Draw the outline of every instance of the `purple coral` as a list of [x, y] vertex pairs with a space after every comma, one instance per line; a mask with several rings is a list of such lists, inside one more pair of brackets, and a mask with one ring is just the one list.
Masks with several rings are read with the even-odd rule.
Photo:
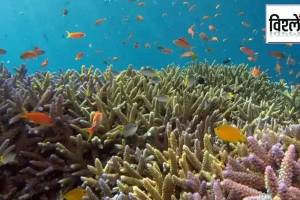
[[294, 162], [296, 154], [295, 150], [295, 146], [294, 145], [290, 145], [287, 150], [281, 164], [281, 168], [279, 174], [279, 181], [281, 181], [286, 184], [287, 187], [291, 186], [293, 174], [294, 165], [293, 161]]
[[271, 166], [267, 166], [265, 172], [265, 186], [267, 190], [267, 192], [274, 195], [277, 194], [278, 190], [278, 186], [277, 179], [276, 175], [272, 167]]

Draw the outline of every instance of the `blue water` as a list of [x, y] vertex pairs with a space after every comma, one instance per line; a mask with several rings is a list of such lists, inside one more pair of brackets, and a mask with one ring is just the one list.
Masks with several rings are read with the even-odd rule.
[[[179, 0], [145, 0], [143, 8], [137, 5], [140, 1], [116, 0], [16, 0], [1, 0], [0, 15], [0, 48], [7, 49], [7, 54], [0, 56], [0, 61], [4, 62], [11, 69], [25, 62], [30, 73], [38, 71], [52, 71], [65, 70], [70, 68], [79, 69], [82, 64], [95, 66], [101, 69], [105, 69], [107, 63], [113, 64], [115, 70], [122, 70], [130, 64], [137, 68], [147, 65], [156, 68], [161, 68], [170, 63], [183, 65], [191, 60], [179, 57], [185, 51], [171, 42], [180, 37], [185, 37], [192, 45], [200, 61], [207, 59], [210, 63], [214, 60], [219, 63], [229, 56], [234, 64], [248, 63], [250, 67], [259, 66], [276, 80], [284, 79], [292, 83], [299, 83], [300, 78], [296, 78], [295, 74], [300, 71], [300, 49], [299, 45], [288, 46], [275, 44], [265, 44], [264, 34], [261, 30], [265, 25], [265, 3], [299, 3], [299, 0], [264, 1], [260, 0], [221, 0], [217, 1], [209, 0], [191, 0], [186, 2]], [[297, 64], [291, 67], [286, 65], [286, 60], [280, 61], [282, 68], [282, 74], [278, 74], [274, 71], [276, 59], [267, 55], [272, 50], [281, 51], [297, 60]], [[35, 45], [45, 50], [45, 54], [35, 59], [25, 61], [19, 58], [25, 50], [31, 50]], [[259, 53], [258, 60], [254, 63], [248, 61], [246, 56], [239, 51], [241, 45], [247, 46]], [[87, 36], [83, 39], [78, 40], [66, 39], [66, 31], [84, 31]], [[198, 36], [198, 32], [204, 32], [211, 36], [216, 36], [222, 41], [218, 42], [202, 42]], [[157, 48], [158, 45], [173, 49], [173, 53], [169, 55], [162, 54]], [[192, 24], [196, 24], [196, 34], [194, 40], [188, 35], [187, 30]], [[86, 55], [79, 61], [75, 61], [75, 54], [81, 51]], [[201, 20], [204, 15], [214, 16], [217, 12], [223, 15], [206, 20]], [[45, 68], [41, 68], [40, 64], [45, 58], [49, 58], [49, 65]], [[101, 25], [96, 26], [94, 21], [100, 18], [108, 19]], [[207, 29], [209, 24], [215, 24], [217, 32], [211, 32]], [[126, 44], [122, 43], [132, 32], [134, 37]], [[250, 23], [252, 27], [248, 28], [241, 25], [242, 20]], [[136, 19], [136, 15], [142, 15], [145, 19], [140, 23]], [[70, 11], [66, 17], [62, 15], [64, 8]], [[151, 48], [144, 48], [144, 43], [151, 43]], [[205, 52], [205, 48], [213, 48], [212, 53]], [[243, 38], [250, 38], [254, 41], [243, 42]], [[189, 12], [189, 8], [195, 4], [196, 8]], [[115, 62], [110, 59], [115, 56], [119, 57]], [[237, 15], [241, 11], [245, 12], [244, 16]], [[139, 48], [134, 48], [135, 43], [139, 43]], [[294, 71], [294, 75], [289, 75], [290, 70]], [[221, 40], [225, 38], [229, 39], [225, 43]], [[217, 3], [221, 6], [216, 9]], [[257, 34], [252, 30], [257, 29]]]

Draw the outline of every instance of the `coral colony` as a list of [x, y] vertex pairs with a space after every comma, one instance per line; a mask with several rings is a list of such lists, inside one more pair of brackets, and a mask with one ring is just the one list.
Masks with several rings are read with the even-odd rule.
[[[23, 65], [13, 74], [9, 73], [5, 66], [1, 65], [0, 76], [0, 199], [82, 199], [101, 200], [101, 199], [174, 200], [178, 199], [189, 200], [300, 200], [300, 88], [296, 86], [288, 87], [284, 82], [272, 83], [264, 72], [259, 77], [253, 77], [245, 65], [231, 66], [203, 63], [195, 63], [183, 68], [171, 64], [160, 71], [145, 67], [140, 70], [134, 70], [131, 66], [119, 73], [115, 73], [110, 66], [103, 72], [95, 68], [82, 66], [81, 71], [69, 70], [63, 73], [39, 72], [28, 76]], [[241, 132], [244, 140], [230, 143], [221, 138], [227, 134], [226, 130], [220, 136], [215, 133], [215, 128], [224, 124], [228, 124]]]

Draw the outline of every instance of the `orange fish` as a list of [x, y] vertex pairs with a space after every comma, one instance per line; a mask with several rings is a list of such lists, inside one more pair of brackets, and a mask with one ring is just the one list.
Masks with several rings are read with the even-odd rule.
[[82, 188], [75, 188], [69, 191], [65, 194], [63, 195], [63, 199], [68, 200], [81, 200], [83, 196], [87, 195], [86, 194], [86, 191]]
[[180, 39], [173, 40], [173, 43], [178, 46], [184, 48], [191, 48], [191, 46], [188, 41], [184, 38], [178, 38]]
[[192, 58], [193, 60], [197, 59], [197, 56], [195, 52], [191, 51], [187, 51], [183, 53], [183, 55], [182, 53], [180, 57], [183, 58]]
[[67, 33], [67, 38], [75, 39], [79, 39], [84, 37], [87, 35], [83, 32], [72, 32], [66, 31]]
[[47, 66], [49, 62], [48, 63], [48, 58], [47, 58], [41, 63], [41, 67], [46, 67]]
[[261, 71], [258, 67], [254, 67], [251, 71], [251, 73], [253, 77], [257, 77], [261, 75], [262, 72]]
[[2, 55], [6, 54], [6, 50], [5, 49], [1, 49], [0, 47], [0, 55]]
[[194, 38], [195, 32], [195, 25], [194, 24], [192, 25], [188, 28], [188, 34], [193, 38]]
[[277, 59], [282, 59], [286, 57], [285, 54], [281, 53], [283, 52], [277, 51], [273, 51], [269, 53], [269, 55], [276, 58]]
[[247, 47], [243, 46], [241, 46], [240, 49], [241, 53], [242, 52], [249, 57], [254, 57], [256, 53], [251, 49]]
[[170, 54], [174, 51], [172, 49], [161, 46], [156, 47], [159, 49], [161, 53], [166, 54]]
[[95, 23], [96, 25], [100, 25], [103, 24], [106, 20], [106, 18], [100, 18], [96, 20]]
[[38, 57], [40, 55], [44, 54], [45, 52], [41, 49], [37, 47], [35, 47], [34, 50], [29, 51], [25, 51], [25, 52], [21, 54], [20, 58], [26, 60], [26, 59], [30, 59]]
[[25, 113], [21, 115], [21, 119], [22, 118], [33, 123], [41, 124], [42, 125], [49, 126], [53, 125], [54, 121], [48, 114], [41, 112], [25, 112]]
[[78, 52], [75, 57], [76, 62], [77, 61], [81, 59], [84, 55], [84, 53], [82, 52]]
[[94, 133], [97, 127], [102, 123], [103, 119], [103, 113], [98, 111], [96, 112], [95, 112], [93, 116], [92, 125], [91, 127], [86, 129], [88, 132], [90, 136], [91, 137]]
[[214, 130], [217, 136], [221, 139], [228, 142], [242, 142], [246, 141], [246, 137], [241, 131], [239, 128], [226, 124], [224, 124], [219, 126], [215, 128], [214, 129]]

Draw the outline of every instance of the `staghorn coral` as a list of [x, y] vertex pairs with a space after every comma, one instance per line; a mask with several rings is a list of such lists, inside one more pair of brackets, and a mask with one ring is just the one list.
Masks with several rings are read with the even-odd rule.
[[[259, 171], [262, 175], [267, 167], [268, 175], [274, 178], [282, 160], [285, 156], [282, 148], [286, 148], [290, 143], [294, 143], [298, 151], [300, 144], [296, 137], [291, 133], [281, 136], [278, 140], [277, 132], [283, 132], [285, 126], [299, 123], [298, 95], [299, 91], [282, 83], [272, 83], [265, 74], [257, 78], [252, 77], [245, 66], [228, 66], [204, 63], [195, 63], [183, 68], [171, 64], [158, 72], [155, 78], [147, 76], [131, 67], [118, 74], [114, 73], [111, 67], [102, 72], [92, 66], [88, 68], [83, 65], [80, 71], [69, 70], [61, 73], [37, 73], [27, 76], [24, 64], [11, 75], [2, 63], [0, 69], [0, 139], [3, 155], [12, 159], [5, 159], [5, 164], [0, 166], [2, 183], [6, 186], [0, 190], [3, 199], [56, 199], [60, 194], [80, 185], [86, 187], [88, 198], [93, 199], [119, 198], [124, 199], [225, 199], [236, 198], [237, 194], [228, 192], [222, 183], [229, 186], [234, 180], [222, 182], [225, 176], [242, 177], [246, 183], [251, 177], [255, 177], [248, 187], [254, 186], [254, 180], [259, 180], [253, 189], [265, 193], [261, 180], [253, 173]], [[214, 127], [223, 122], [234, 123], [248, 135], [256, 134], [261, 142], [265, 134], [264, 126], [270, 125], [269, 136], [265, 138], [262, 150], [254, 143], [248, 147], [244, 144], [226, 144], [216, 138], [213, 131]], [[21, 112], [36, 111], [48, 113], [54, 120], [53, 126], [47, 127], [25, 121], [20, 116]], [[91, 116], [95, 110], [104, 113], [104, 120], [90, 139], [85, 128], [90, 127], [92, 122]], [[288, 183], [279, 184], [277, 191], [291, 191], [296, 195], [299, 188], [282, 178]], [[126, 126], [133, 123], [137, 127], [133, 134], [127, 134]], [[279, 177], [289, 177], [290, 171], [284, 170]], [[225, 174], [221, 173], [228, 161], [231, 171], [227, 169]], [[186, 77], [192, 78], [189, 85], [185, 85]], [[268, 151], [274, 157], [260, 155]], [[269, 167], [276, 171], [273, 177]], [[246, 158], [241, 165], [238, 159]]]

